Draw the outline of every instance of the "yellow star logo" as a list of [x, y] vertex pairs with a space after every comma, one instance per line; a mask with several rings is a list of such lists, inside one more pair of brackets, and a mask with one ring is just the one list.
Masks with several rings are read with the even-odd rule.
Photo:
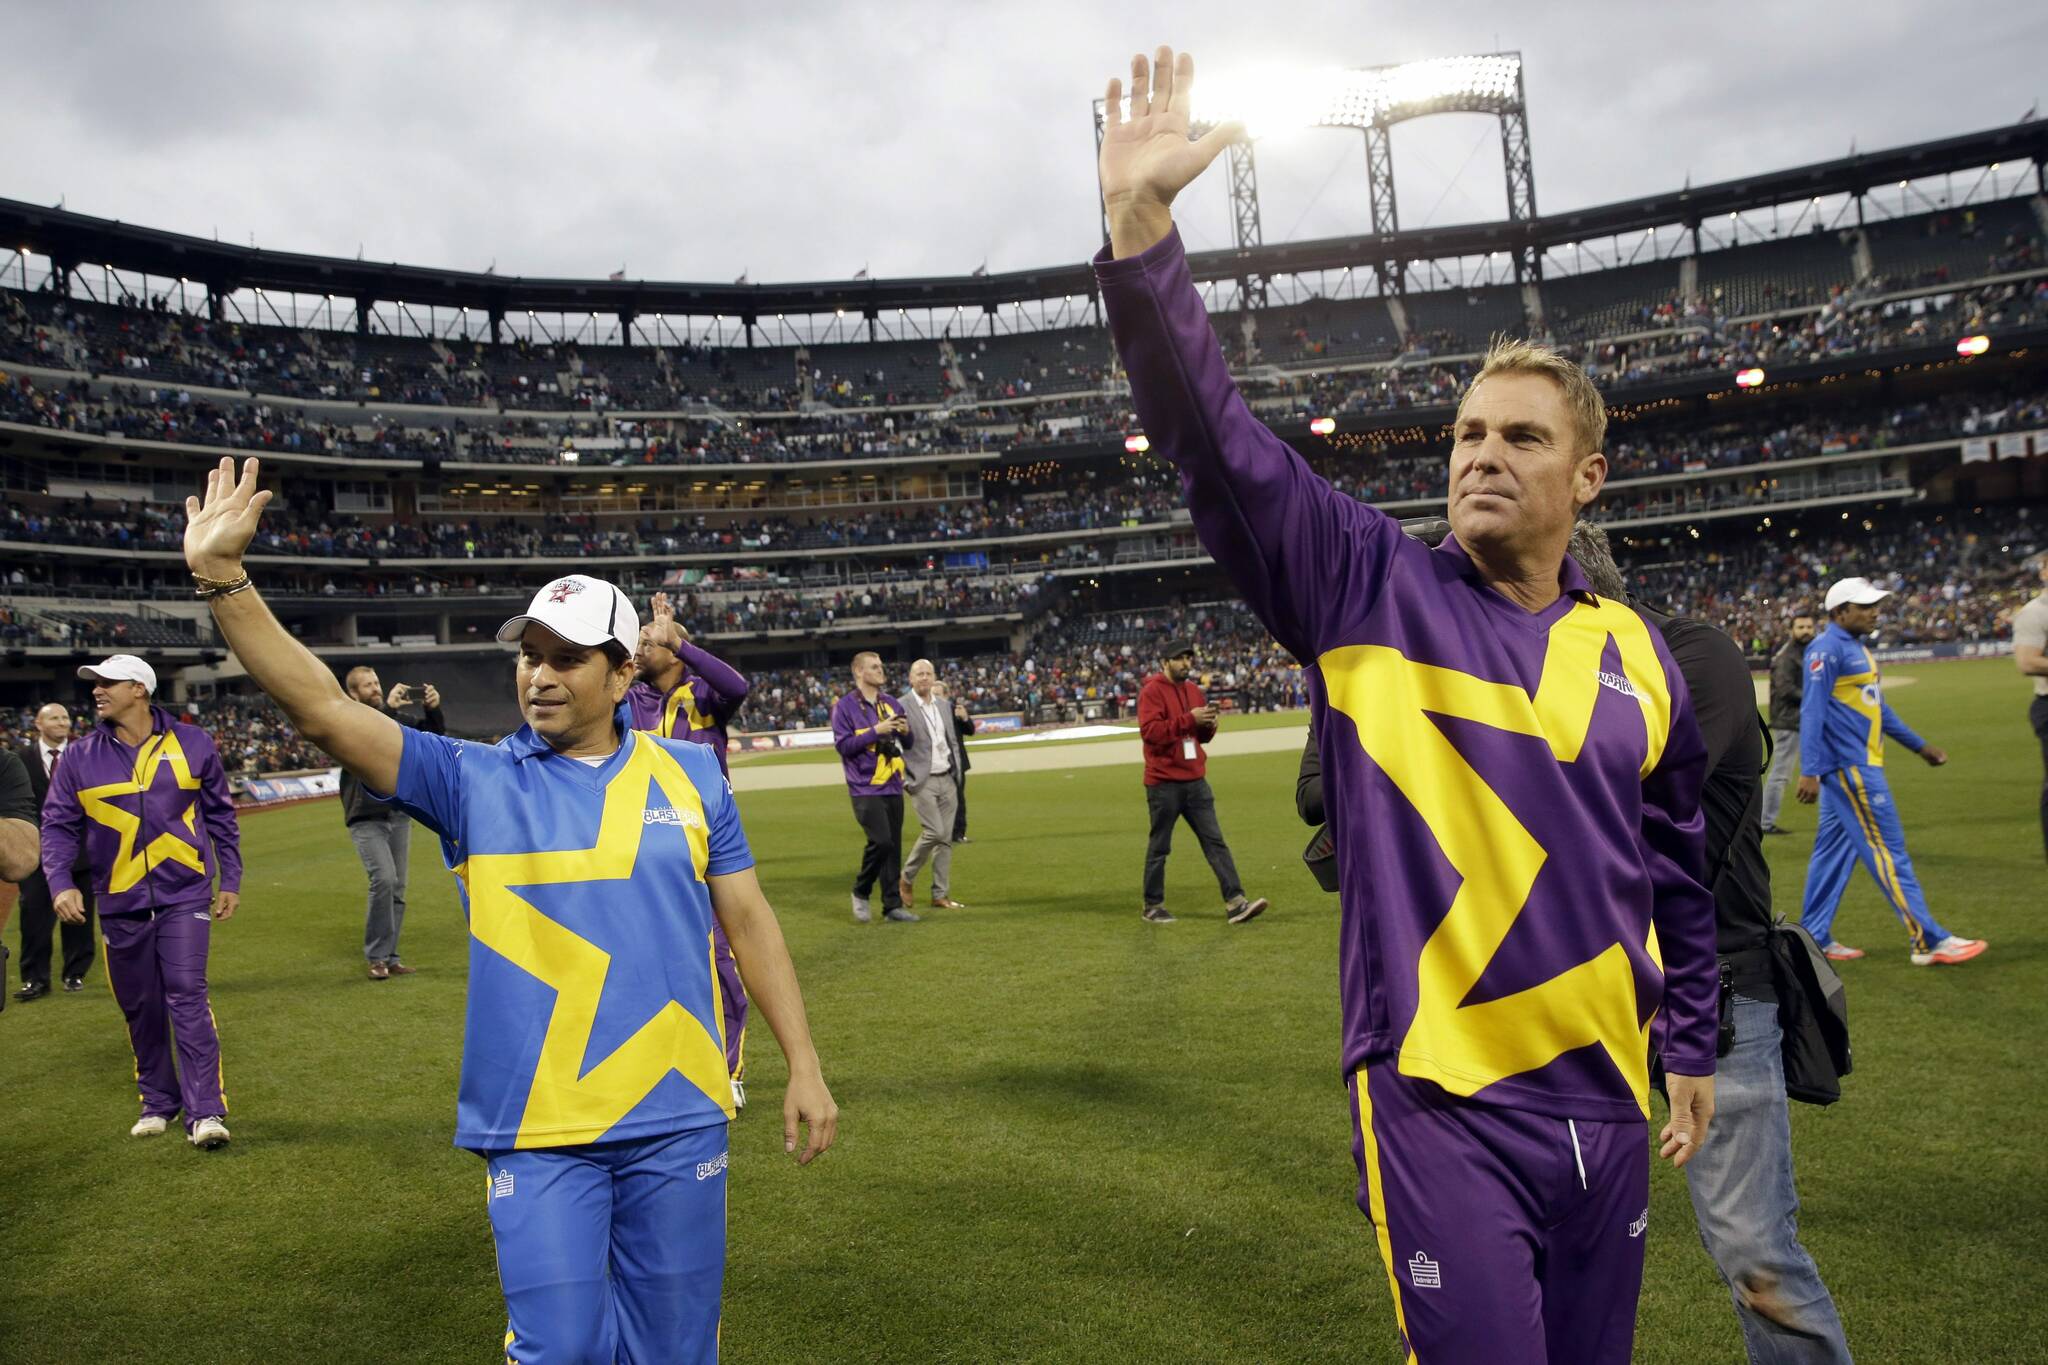
[[679, 816], [696, 876], [701, 880], [709, 859], [709, 832], [699, 792], [674, 757], [646, 734], [630, 731], [627, 759], [607, 784], [596, 842], [588, 848], [537, 853], [473, 854], [456, 870], [468, 891], [471, 933], [482, 943], [556, 991], [515, 1146], [524, 1148], [596, 1141], [644, 1100], [672, 1070], [694, 1085], [731, 1118], [731, 1092], [724, 1054], [723, 1015], [709, 933], [704, 947], [716, 1032], [670, 998], [632, 1036], [586, 1071], [584, 1062], [612, 963], [612, 954], [543, 913], [511, 888], [554, 884], [615, 882], [626, 896], [647, 830], [664, 827], [645, 818], [650, 781], [666, 796]]
[[[1466, 1003], [1519, 917], [1551, 851], [1540, 844], [1431, 717], [1455, 717], [1545, 741], [1558, 764], [1576, 762], [1587, 739], [1600, 689], [1600, 659], [1611, 638], [1642, 710], [1645, 741], [1639, 776], [1646, 777], [1661, 759], [1671, 722], [1671, 696], [1645, 623], [1625, 607], [1581, 602], [1551, 627], [1542, 671], [1534, 691], [1411, 660], [1387, 646], [1359, 645], [1334, 649], [1320, 658], [1330, 706], [1352, 719], [1360, 744], [1427, 824], [1444, 858], [1461, 878], [1457, 894], [1420, 952], [1417, 1011], [1404, 1036], [1398, 1063], [1401, 1073], [1433, 1080], [1454, 1095], [1468, 1096], [1501, 1079], [1540, 1068], [1565, 1052], [1597, 1043], [1606, 1051], [1647, 1115], [1647, 1021], [1638, 1026], [1634, 975], [1627, 952], [1619, 943], [1543, 982], [1499, 998]], [[1652, 961], [1662, 966], [1653, 926], [1643, 947]]]
[[141, 746], [129, 780], [81, 789], [77, 793], [83, 815], [88, 819], [119, 834], [120, 842], [109, 878], [108, 893], [126, 892], [139, 884], [151, 868], [167, 862], [177, 862], [204, 876], [206, 867], [199, 845], [196, 816], [197, 797], [189, 798], [178, 818], [191, 838], [187, 842], [168, 829], [137, 852], [136, 843], [142, 828], [142, 815], [115, 804], [115, 798], [141, 796], [153, 787], [159, 768], [169, 767], [174, 780], [172, 791], [198, 791], [200, 785], [173, 731], [153, 735]]

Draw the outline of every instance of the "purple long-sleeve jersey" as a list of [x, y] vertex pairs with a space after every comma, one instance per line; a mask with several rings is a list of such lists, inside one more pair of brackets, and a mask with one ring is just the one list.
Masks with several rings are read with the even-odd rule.
[[1255, 418], [1233, 385], [1176, 233], [1136, 257], [1095, 262], [1109, 320], [1150, 445], [1178, 465], [1197, 534], [1280, 644], [1312, 668], [1312, 707], [1323, 764], [1325, 803], [1340, 862], [1340, 962], [1344, 1070], [1387, 1059], [1454, 1094], [1562, 1117], [1620, 1119], [1647, 1116], [1649, 1034], [1661, 1002], [1665, 1066], [1677, 1074], [1714, 1071], [1717, 986], [1712, 898], [1705, 889], [1699, 793], [1706, 759], [1684, 684], [1660, 638], [1629, 608], [1595, 596], [1567, 557], [1558, 602], [1533, 615], [1486, 585], [1454, 537], [1434, 551], [1404, 536], [1392, 518], [1335, 490]]
[[[874, 733], [879, 722], [904, 715], [903, 704], [890, 694], [880, 693], [871, 704], [857, 688], [841, 698], [832, 709], [831, 722], [835, 745], [842, 759], [843, 777], [854, 796], [899, 795], [903, 793], [904, 763], [901, 755], [884, 755], [877, 746], [881, 738]], [[913, 747], [915, 730], [893, 738], [899, 751]]]
[[675, 651], [685, 667], [678, 684], [664, 693], [644, 681], [633, 682], [626, 695], [633, 729], [651, 732], [662, 738], [678, 738], [708, 746], [717, 756], [721, 769], [729, 772], [727, 727], [744, 704], [750, 691], [750, 680], [722, 660], [685, 639]]
[[43, 868], [53, 896], [78, 886], [73, 870], [82, 844], [91, 868], [89, 875], [100, 915], [117, 915], [168, 906], [202, 905], [210, 901], [217, 872], [221, 891], [238, 892], [242, 876], [238, 825], [218, 751], [207, 732], [178, 720], [161, 707], [151, 707], [152, 731], [138, 749], [121, 742], [111, 722], [103, 722], [65, 748], [44, 802], [41, 831]]

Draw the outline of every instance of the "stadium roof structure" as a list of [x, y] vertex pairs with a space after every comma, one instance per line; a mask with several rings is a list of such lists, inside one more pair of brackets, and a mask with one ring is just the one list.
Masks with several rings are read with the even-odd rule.
[[[0, 243], [49, 258], [61, 272], [89, 265], [202, 284], [216, 297], [250, 289], [353, 299], [360, 327], [377, 302], [464, 308], [496, 319], [524, 312], [615, 314], [625, 319], [664, 315], [737, 318], [749, 323], [779, 314], [851, 312], [869, 318], [902, 310], [973, 308], [992, 313], [1005, 304], [1095, 294], [1092, 271], [1086, 263], [1012, 272], [919, 278], [846, 280], [753, 285], [507, 276], [276, 251], [243, 246], [12, 200], [0, 200]], [[1674, 225], [1696, 228], [1708, 218], [1826, 195], [1860, 196], [1883, 185], [2000, 163], [2034, 162], [2038, 187], [2048, 175], [2048, 118], [1562, 213], [1526, 219], [1341, 237], [1193, 254], [1190, 262], [1197, 280], [1235, 280], [1250, 272], [1271, 276], [1350, 268], [1391, 259], [1414, 261], [1536, 250]]]

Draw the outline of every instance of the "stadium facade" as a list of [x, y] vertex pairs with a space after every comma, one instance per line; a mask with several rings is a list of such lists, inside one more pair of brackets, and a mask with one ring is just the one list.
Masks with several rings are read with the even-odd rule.
[[[150, 654], [181, 696], [235, 682], [176, 549], [184, 497], [221, 453], [260, 453], [278, 500], [250, 565], [282, 620], [327, 659], [439, 682], [456, 727], [488, 732], [513, 716], [492, 629], [543, 580], [572, 568], [679, 595], [697, 638], [746, 669], [832, 671], [862, 647], [894, 659], [1023, 656], [1087, 642], [1142, 645], [1147, 615], [1228, 596], [1179, 510], [1177, 485], [1135, 424], [1084, 264], [994, 275], [773, 285], [531, 279], [268, 252], [0, 200], [0, 459], [7, 513], [0, 525], [0, 702], [69, 694], [74, 665], [118, 647]], [[1263, 417], [1341, 486], [1402, 516], [1440, 510], [1443, 436], [1461, 382], [1493, 334], [1546, 336], [1581, 359], [1608, 393], [1613, 474], [1599, 511], [1636, 567], [1679, 580], [1703, 563], [1748, 565], [1743, 643], [1769, 644], [1771, 582], [1805, 537], [1876, 544], [1919, 524], [1962, 528], [1988, 581], [2004, 570], [1976, 539], [2034, 542], [2029, 514], [2048, 490], [2048, 120], [1552, 216], [1206, 253], [1192, 258], [1242, 388]], [[1991, 618], [1951, 612], [1927, 638], [1975, 638]]]

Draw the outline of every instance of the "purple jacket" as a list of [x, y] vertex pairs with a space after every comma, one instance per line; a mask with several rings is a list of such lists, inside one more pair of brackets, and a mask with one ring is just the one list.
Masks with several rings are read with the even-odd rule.
[[633, 729], [651, 732], [660, 737], [682, 739], [706, 745], [717, 755], [721, 770], [729, 772], [726, 728], [744, 704], [750, 690], [750, 681], [728, 664], [686, 640], [675, 651], [686, 667], [678, 684], [664, 695], [644, 680], [631, 684], [626, 697]]
[[238, 892], [242, 876], [238, 824], [217, 748], [208, 733], [152, 706], [152, 733], [139, 749], [123, 744], [108, 721], [70, 743], [58, 765], [42, 811], [42, 866], [53, 896], [77, 886], [73, 870], [82, 847], [99, 914], [110, 915], [210, 903], [216, 872], [221, 891]]
[[[880, 693], [871, 705], [857, 688], [841, 698], [832, 709], [831, 724], [835, 745], [842, 759], [843, 776], [854, 796], [903, 794], [904, 764], [900, 756], [884, 756], [877, 747], [880, 737], [873, 732], [880, 721], [904, 715], [903, 703], [889, 694]], [[914, 730], [892, 738], [900, 750], [914, 746]]]
[[1329, 823], [1340, 865], [1340, 976], [1345, 1070], [1385, 1060], [1454, 1094], [1559, 1117], [1646, 1118], [1648, 1040], [1661, 1005], [1665, 1064], [1675, 1074], [1713, 1073], [1717, 989], [1713, 901], [1705, 888], [1699, 796], [1706, 758], [1684, 683], [1658, 634], [1624, 605], [1595, 597], [1572, 560], [1563, 561], [1560, 600], [1533, 615], [1485, 585], [1454, 537], [1434, 551], [1403, 535], [1394, 519], [1337, 491], [1255, 418], [1236, 391], [1175, 234], [1137, 257], [1096, 261], [1109, 321], [1151, 446], [1177, 463], [1197, 534], [1280, 644], [1313, 669], [1311, 689]]

